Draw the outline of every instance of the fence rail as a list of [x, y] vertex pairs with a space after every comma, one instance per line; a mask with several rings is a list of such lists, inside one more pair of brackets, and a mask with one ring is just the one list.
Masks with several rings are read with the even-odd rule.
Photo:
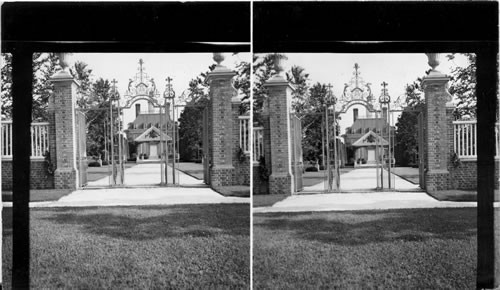
[[[453, 121], [454, 133], [454, 150], [459, 158], [470, 158], [472, 159], [477, 158], [477, 120], [472, 120], [470, 121]], [[497, 123], [495, 127], [496, 153], [496, 157], [500, 156], [499, 155], [500, 149], [500, 136], [499, 131], [500, 123]]]
[[[48, 130], [49, 124], [48, 122], [40, 122], [36, 123], [31, 123], [31, 158], [43, 158], [44, 153], [49, 150], [49, 134]], [[12, 121], [1, 121], [1, 158], [12, 158], [13, 147], [12, 130]]]

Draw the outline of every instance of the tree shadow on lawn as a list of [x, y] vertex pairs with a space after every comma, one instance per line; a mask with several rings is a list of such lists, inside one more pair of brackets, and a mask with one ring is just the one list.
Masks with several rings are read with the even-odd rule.
[[[250, 229], [249, 212], [249, 205], [186, 205], [181, 206], [113, 207], [101, 208], [97, 207], [89, 208], [67, 208], [31, 209], [32, 230], [38, 222], [42, 223], [46, 221], [57, 224], [70, 226], [67, 230], [83, 231], [96, 235], [108, 236], [112, 238], [141, 241], [161, 238], [192, 237], [210, 237], [222, 235], [241, 236], [249, 236]], [[4, 209], [4, 236], [12, 235], [12, 209]]]
[[464, 240], [477, 236], [476, 216], [477, 212], [475, 208], [448, 208], [446, 209], [415, 209], [372, 211], [330, 212], [313, 213], [259, 214], [254, 219], [254, 226], [264, 228], [276, 233], [285, 231], [298, 238], [302, 239], [342, 245], [361, 245], [373, 243], [400, 241], [423, 241], [431, 239], [443, 239]]

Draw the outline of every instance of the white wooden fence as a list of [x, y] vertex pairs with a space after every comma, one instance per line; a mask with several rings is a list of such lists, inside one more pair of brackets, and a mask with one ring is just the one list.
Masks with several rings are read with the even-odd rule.
[[[468, 158], [473, 159], [477, 158], [477, 136], [478, 138], [477, 122], [478, 121], [474, 120], [469, 121], [453, 121], [454, 133], [454, 150], [458, 157], [467, 159]], [[495, 127], [496, 154], [498, 158], [500, 150], [499, 145], [500, 147], [499, 123], [497, 123]]]
[[[45, 122], [41, 122], [37, 123], [31, 123], [31, 158], [44, 158], [44, 153], [49, 150], [49, 136], [48, 131], [49, 123]], [[2, 121], [1, 124], [1, 157], [5, 159], [12, 158], [13, 147], [12, 130], [12, 121]]]

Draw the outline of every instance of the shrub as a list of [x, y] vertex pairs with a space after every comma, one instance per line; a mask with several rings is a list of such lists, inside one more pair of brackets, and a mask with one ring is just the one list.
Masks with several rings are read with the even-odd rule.
[[325, 166], [321, 165], [319, 167], [320, 170], [325, 170]]
[[308, 167], [304, 170], [307, 172], [317, 172], [319, 171], [317, 167]]
[[89, 162], [88, 165], [90, 167], [101, 167], [100, 163], [96, 161], [91, 161], [93, 162]]

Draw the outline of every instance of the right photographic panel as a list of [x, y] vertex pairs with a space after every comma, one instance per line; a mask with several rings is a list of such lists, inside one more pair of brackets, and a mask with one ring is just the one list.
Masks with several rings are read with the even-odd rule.
[[[483, 30], [474, 40], [470, 31], [444, 33], [448, 25], [436, 29], [425, 23], [418, 29], [409, 23], [419, 18], [404, 11], [404, 4], [387, 5], [388, 11], [375, 5], [310, 4], [276, 6], [254, 3], [253, 108], [252, 152], [253, 166], [253, 289], [363, 288], [439, 288], [470, 289], [498, 286], [500, 279], [499, 257], [500, 213], [498, 206], [500, 136], [498, 118], [497, 69], [495, 65], [498, 52], [497, 40]], [[288, 27], [279, 26], [274, 16], [287, 15]], [[445, 19], [470, 6], [450, 10]], [[387, 12], [376, 17], [366, 10]], [[478, 38], [490, 39], [492, 45], [484, 45]], [[434, 12], [429, 12], [429, 19], [434, 19]], [[388, 33], [388, 27], [399, 28]], [[464, 26], [452, 21], [449, 25]], [[356, 20], [345, 15], [356, 15]]]

